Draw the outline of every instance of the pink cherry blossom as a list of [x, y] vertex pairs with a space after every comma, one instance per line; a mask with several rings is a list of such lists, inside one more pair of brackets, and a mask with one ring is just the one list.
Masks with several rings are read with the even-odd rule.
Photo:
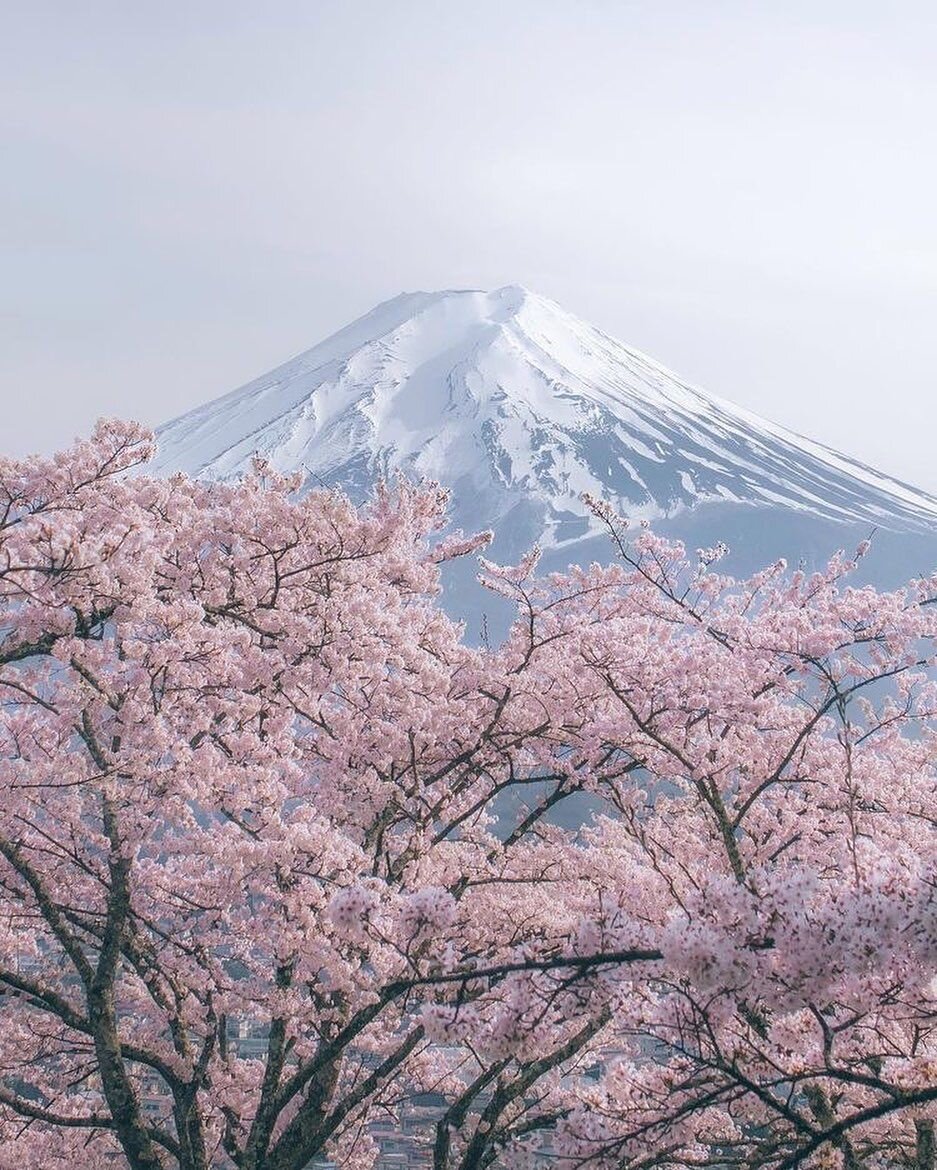
[[[159, 1170], [302, 1170], [317, 1156], [363, 1170], [377, 1161], [381, 1125], [415, 1127], [437, 1170], [491, 1166], [934, 1165], [937, 811], [934, 659], [937, 577], [888, 593], [851, 585], [844, 555], [816, 574], [788, 573], [781, 562], [740, 583], [714, 570], [722, 545], [695, 557], [592, 501], [609, 534], [609, 563], [538, 576], [537, 549], [508, 568], [481, 561], [482, 583], [517, 602], [518, 618], [502, 646], [477, 649], [439, 605], [440, 562], [484, 548], [489, 534], [446, 536], [446, 493], [397, 482], [362, 508], [258, 464], [242, 483], [147, 478], [151, 436], [133, 424], [101, 423], [91, 439], [54, 458], [0, 462], [0, 1167]], [[445, 1104], [413, 1121], [421, 1094]]]

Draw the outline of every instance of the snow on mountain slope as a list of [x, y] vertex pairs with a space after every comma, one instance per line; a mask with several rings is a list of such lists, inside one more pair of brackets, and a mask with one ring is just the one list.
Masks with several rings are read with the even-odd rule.
[[156, 470], [225, 478], [242, 473], [256, 452], [283, 471], [304, 468], [311, 476], [362, 496], [375, 478], [399, 470], [452, 487], [456, 521], [468, 527], [501, 527], [522, 513], [525, 536], [558, 546], [588, 534], [583, 491], [608, 498], [625, 514], [645, 518], [672, 517], [701, 504], [725, 503], [783, 509], [826, 521], [873, 524], [896, 532], [929, 532], [937, 518], [936, 499], [690, 386], [658, 364], [523, 288], [403, 294], [379, 306], [330, 338], [262, 377], [161, 427]]

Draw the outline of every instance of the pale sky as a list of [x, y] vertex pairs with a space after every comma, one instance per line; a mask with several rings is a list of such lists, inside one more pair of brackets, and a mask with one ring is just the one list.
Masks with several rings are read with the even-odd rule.
[[932, 3], [535, 0], [351, 0], [253, 3], [0, 0], [0, 451], [50, 450], [108, 413], [158, 423], [261, 374], [400, 290], [525, 284], [712, 391], [931, 490], [937, 490], [935, 339], [937, 314], [937, 5]]

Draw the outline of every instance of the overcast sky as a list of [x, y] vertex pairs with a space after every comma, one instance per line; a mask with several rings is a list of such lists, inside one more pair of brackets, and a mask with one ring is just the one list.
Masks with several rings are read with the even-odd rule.
[[712, 391], [935, 491], [937, 294], [937, 4], [926, 3], [549, 0], [212, 2], [0, 2], [0, 451], [51, 449], [110, 413], [157, 423], [247, 381], [401, 290], [526, 284]]

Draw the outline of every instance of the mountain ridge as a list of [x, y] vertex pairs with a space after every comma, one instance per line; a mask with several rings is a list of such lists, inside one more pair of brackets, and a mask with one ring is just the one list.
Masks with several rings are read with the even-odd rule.
[[930, 533], [937, 518], [936, 498], [691, 385], [660, 364], [519, 285], [499, 289], [401, 293], [267, 374], [160, 427], [156, 470], [225, 478], [243, 473], [255, 452], [283, 471], [305, 470], [312, 480], [325, 481], [360, 497], [376, 479], [397, 472], [438, 481], [453, 490], [455, 521], [477, 527], [516, 525], [548, 546], [567, 546], [592, 532], [582, 493], [608, 498], [616, 508], [636, 518], [663, 520], [705, 506], [781, 509], [833, 523], [874, 526], [897, 532]]

